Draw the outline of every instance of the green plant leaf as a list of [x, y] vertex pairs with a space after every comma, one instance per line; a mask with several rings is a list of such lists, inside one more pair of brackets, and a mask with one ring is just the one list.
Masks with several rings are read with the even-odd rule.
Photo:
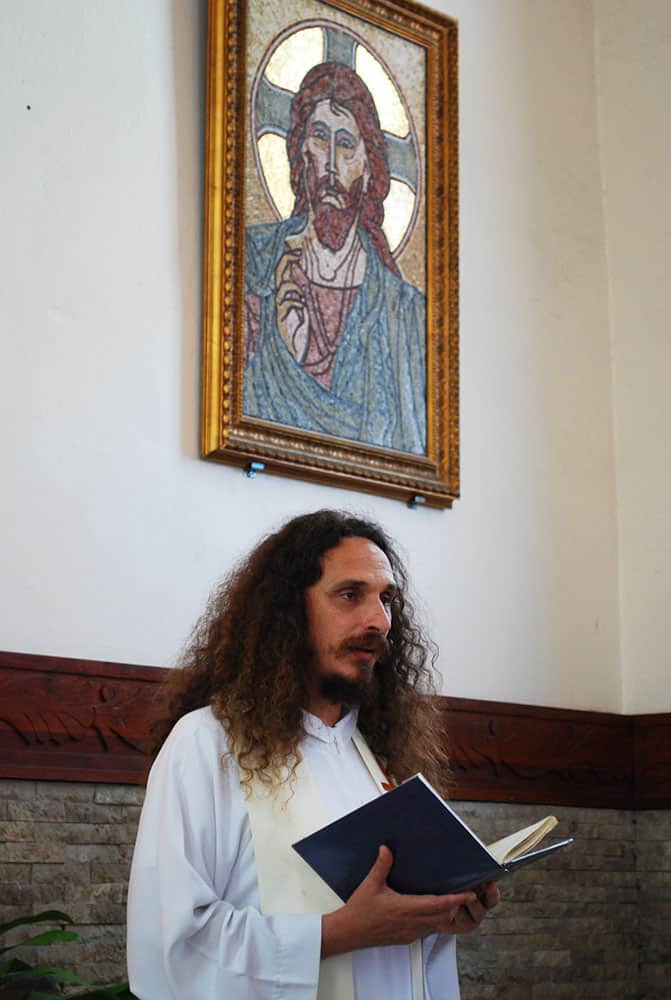
[[[76, 1000], [113, 1000], [138, 1000], [130, 991], [127, 983], [123, 984], [118, 984], [114, 986], [93, 988], [91, 991], [76, 994]], [[74, 1000], [75, 995], [72, 996]]]
[[[42, 986], [30, 991], [27, 1000], [139, 1000], [130, 990], [128, 981], [101, 987], [93, 987], [77, 975], [66, 970], [50, 965], [32, 966], [14, 956], [10, 960], [0, 963], [0, 997], [6, 988], [23, 984], [25, 988], [30, 988], [30, 980], [42, 980]], [[45, 932], [23, 940], [17, 944], [0, 949], [0, 954], [24, 946], [37, 946], [76, 941], [83, 944], [83, 938], [75, 932], [57, 929]], [[61, 924], [73, 924], [74, 920], [67, 914], [58, 910], [50, 910], [19, 918], [0, 926], [0, 934], [17, 927], [46, 922]], [[59, 987], [67, 984], [84, 988], [74, 993], [70, 991], [63, 993]], [[49, 992], [52, 983], [54, 992]]]
[[13, 983], [29, 977], [49, 976], [59, 983], [69, 983], [87, 986], [86, 982], [75, 974], [54, 966], [43, 965], [30, 968], [27, 970], [11, 973], [6, 978], [7, 983]]
[[2, 977], [8, 973], [22, 971], [30, 969], [31, 966], [14, 956], [9, 962], [0, 963], [0, 977]]
[[76, 941], [80, 943], [85, 943], [81, 935], [70, 931], [52, 930], [36, 936], [24, 939], [14, 945], [5, 947], [0, 949], [1, 954], [20, 947], [47, 945], [57, 942], [67, 942]]
[[121, 983], [106, 987], [94, 987], [84, 992], [80, 992], [73, 994], [68, 993], [67, 995], [46, 993], [39, 991], [32, 991], [26, 1000], [52, 1000], [57, 996], [61, 1000], [65, 997], [65, 1000], [112, 1000], [139, 1000], [130, 991], [128, 987], [128, 983]]
[[48, 910], [30, 916], [18, 918], [5, 924], [0, 924], [0, 934], [3, 934], [16, 927], [36, 923], [48, 921], [54, 923], [62, 923], [73, 924], [74, 920], [69, 915], [57, 910]]
[[138, 1000], [130, 991], [128, 982], [121, 982], [123, 983], [113, 984], [103, 988], [112, 996], [120, 997], [124, 1000]]

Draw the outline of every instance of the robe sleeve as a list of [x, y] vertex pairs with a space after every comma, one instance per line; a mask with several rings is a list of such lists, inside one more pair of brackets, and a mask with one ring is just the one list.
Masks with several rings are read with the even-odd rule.
[[161, 751], [150, 776], [133, 859], [128, 902], [128, 967], [131, 990], [142, 1000], [316, 1000], [321, 943], [321, 915], [261, 914], [258, 909], [258, 892], [244, 804], [235, 764], [222, 763], [225, 749], [212, 722], [199, 726], [192, 716], [204, 718], [198, 711], [180, 721]]
[[456, 936], [447, 934], [433, 934], [424, 938], [423, 945], [425, 985], [425, 1000], [460, 1000], [460, 993], [456, 957]]

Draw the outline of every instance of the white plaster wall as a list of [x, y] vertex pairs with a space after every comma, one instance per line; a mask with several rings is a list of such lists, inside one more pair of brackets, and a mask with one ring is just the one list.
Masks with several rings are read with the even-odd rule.
[[0, 107], [2, 112], [0, 294], [3, 350], [0, 435], [2, 546], [0, 648], [151, 664], [172, 663], [214, 580], [262, 533], [293, 513], [329, 504], [366, 511], [382, 521], [406, 551], [424, 615], [440, 645], [443, 689], [454, 695], [616, 711], [621, 708], [615, 511], [606, 279], [596, 126], [591, 5], [583, 0], [454, 0], [442, 9], [460, 18], [462, 303], [462, 498], [451, 511], [409, 510], [398, 502], [265, 476], [250, 482], [237, 470], [198, 460], [199, 363], [205, 8], [198, 0], [5, 0], [0, 9]]
[[671, 707], [671, 538], [669, 497], [671, 493], [671, 393], [668, 386], [671, 367], [671, 310], [668, 273], [671, 260], [671, 200], [668, 193], [671, 172], [671, 5], [667, 0], [595, 0], [604, 197], [606, 209], [613, 357], [619, 534], [622, 654], [624, 681], [624, 710], [630, 712], [668, 711]]

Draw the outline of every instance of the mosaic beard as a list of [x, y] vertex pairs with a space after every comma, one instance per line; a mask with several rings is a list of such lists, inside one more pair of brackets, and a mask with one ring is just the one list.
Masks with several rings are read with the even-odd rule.
[[[310, 202], [313, 213], [315, 231], [320, 242], [331, 251], [339, 251], [343, 246], [358, 216], [364, 192], [363, 187], [363, 176], [358, 177], [348, 192], [338, 181], [330, 182], [327, 176], [317, 181], [313, 164], [309, 162], [307, 170], [307, 180]], [[337, 197], [341, 204], [337, 206], [322, 200], [328, 196]]]

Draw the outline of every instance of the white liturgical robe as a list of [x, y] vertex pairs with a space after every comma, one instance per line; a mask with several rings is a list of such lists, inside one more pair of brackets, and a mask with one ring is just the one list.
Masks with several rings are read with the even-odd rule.
[[[247, 805], [236, 763], [229, 754], [225, 731], [209, 707], [185, 715], [175, 726], [151, 770], [132, 864], [128, 904], [128, 965], [131, 990], [142, 1000], [318, 1000], [322, 915], [309, 913], [261, 913], [255, 855]], [[305, 736], [299, 747], [328, 821], [335, 820], [380, 793], [353, 740], [357, 712], [351, 711], [333, 728], [306, 712], [304, 718]], [[410, 950], [406, 945], [357, 950], [351, 954], [355, 1000], [412, 1000]], [[424, 939], [424, 986], [426, 1000], [459, 1000], [454, 936], [437, 935]]]

